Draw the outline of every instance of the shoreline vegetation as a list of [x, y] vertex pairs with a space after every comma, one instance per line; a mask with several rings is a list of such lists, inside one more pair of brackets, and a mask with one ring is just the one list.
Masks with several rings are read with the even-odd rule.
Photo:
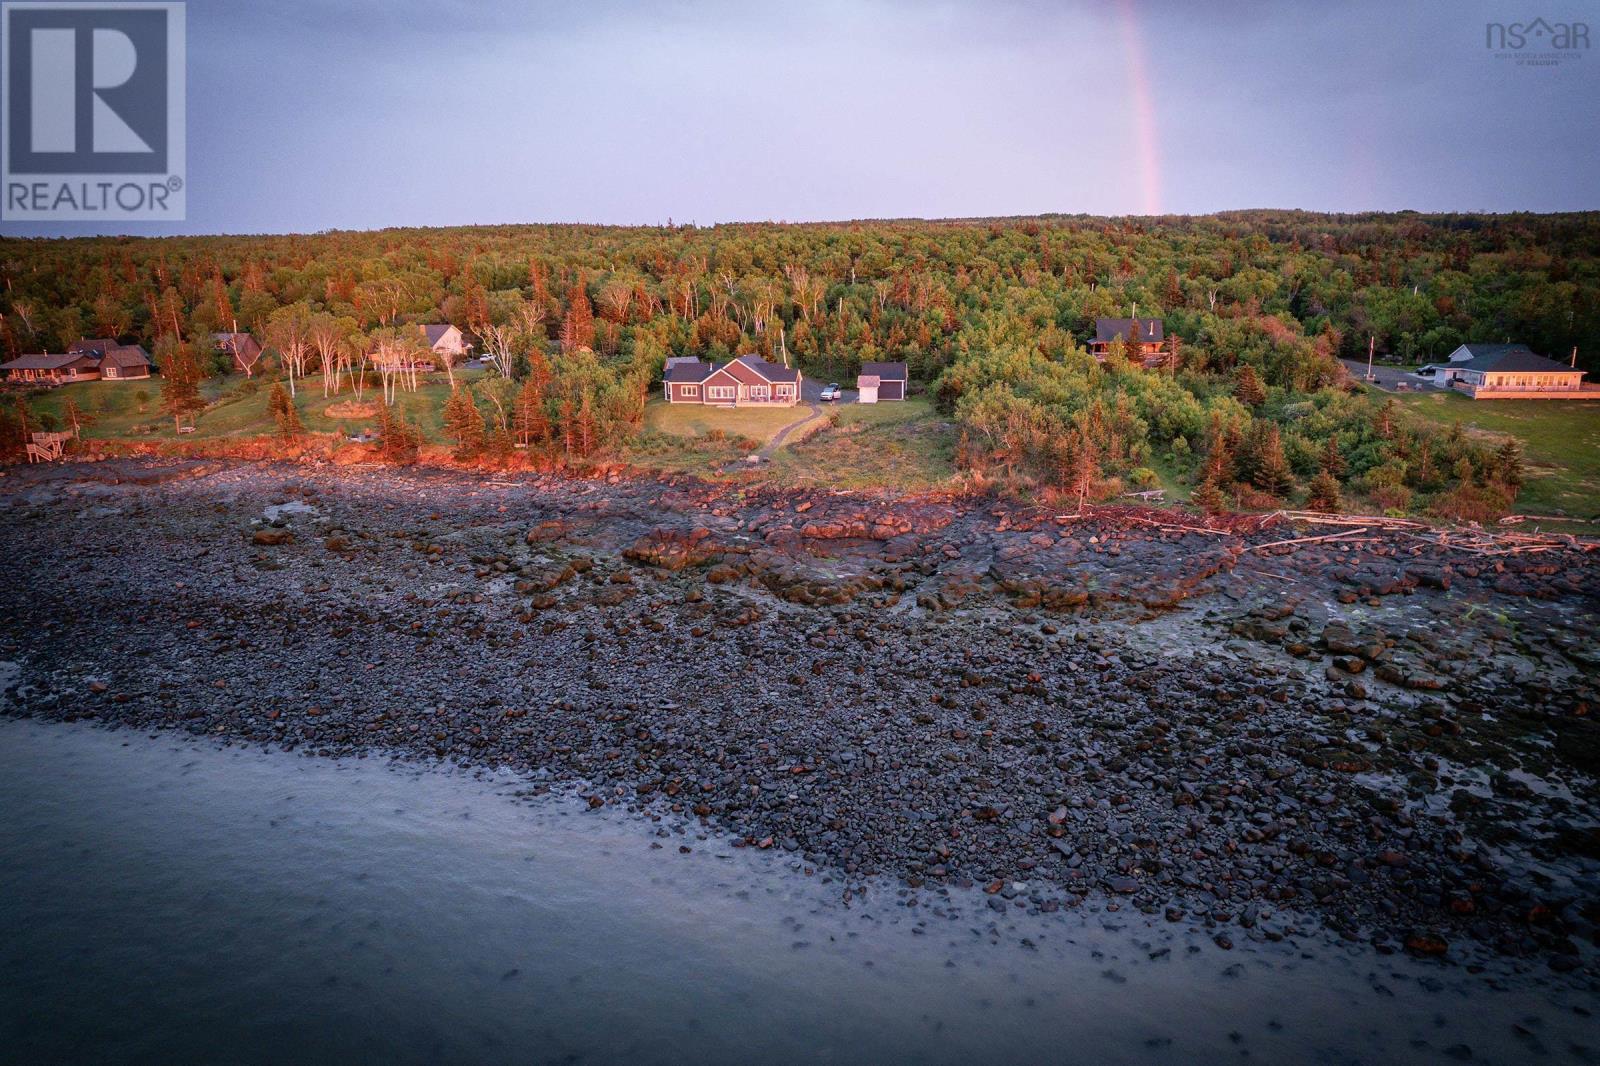
[[[148, 344], [161, 374], [147, 381], [95, 382], [0, 400], [0, 453], [18, 455], [30, 430], [145, 442], [155, 451], [274, 456], [320, 451], [338, 461], [443, 462], [476, 469], [618, 466], [750, 479], [746, 469], [777, 484], [920, 490], [999, 485], [1020, 497], [1077, 505], [1150, 492], [1212, 512], [1305, 509], [1489, 523], [1516, 512], [1585, 523], [1600, 513], [1600, 471], [1593, 460], [1600, 408], [1521, 401], [1383, 394], [1353, 381], [1341, 360], [1376, 355], [1406, 366], [1443, 357], [1465, 340], [1508, 337], [1589, 368], [1600, 332], [1600, 216], [1590, 213], [1491, 216], [1243, 211], [1196, 218], [1029, 218], [698, 227], [495, 226], [291, 236], [0, 241], [0, 343], [8, 353], [60, 350], [88, 335]], [[745, 353], [801, 369], [809, 383], [851, 383], [866, 362], [904, 361], [915, 400], [866, 408], [846, 402], [785, 438], [786, 413], [669, 406], [659, 395], [664, 363], [677, 356], [721, 362]], [[210, 338], [250, 336], [264, 353], [246, 378]], [[426, 336], [453, 326], [487, 365], [427, 346]], [[1137, 352], [1105, 324], [1153, 322]]]

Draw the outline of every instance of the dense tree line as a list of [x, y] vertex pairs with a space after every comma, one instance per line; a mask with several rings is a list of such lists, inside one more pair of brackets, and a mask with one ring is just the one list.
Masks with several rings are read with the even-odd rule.
[[[248, 330], [267, 344], [292, 396], [298, 378], [320, 374], [323, 389], [365, 388], [364, 360], [381, 351], [400, 367], [418, 322], [454, 322], [502, 362], [504, 382], [475, 385], [469, 399], [484, 428], [457, 402], [450, 431], [463, 455], [529, 443], [568, 456], [590, 456], [631, 433], [667, 356], [728, 357], [749, 352], [800, 365], [813, 378], [848, 380], [865, 360], [902, 359], [963, 427], [966, 463], [1057, 482], [1091, 450], [1102, 476], [1128, 476], [1158, 460], [1218, 488], [1293, 496], [1326, 472], [1318, 458], [1335, 436], [1346, 470], [1325, 477], [1368, 496], [1455, 493], [1461, 461], [1485, 463], [1464, 441], [1420, 442], [1408, 427], [1383, 436], [1369, 405], [1338, 391], [1339, 358], [1377, 353], [1409, 361], [1444, 355], [1462, 341], [1517, 339], [1560, 359], [1576, 346], [1581, 366], [1600, 367], [1600, 215], [1325, 215], [1257, 210], [1196, 218], [1106, 219], [1072, 216], [963, 221], [692, 227], [511, 226], [282, 236], [0, 241], [0, 344], [8, 354], [61, 348], [83, 336], [113, 336], [210, 358], [209, 333]], [[1181, 341], [1170, 373], [1095, 364], [1081, 353], [1098, 317], [1134, 313], [1159, 316]]]

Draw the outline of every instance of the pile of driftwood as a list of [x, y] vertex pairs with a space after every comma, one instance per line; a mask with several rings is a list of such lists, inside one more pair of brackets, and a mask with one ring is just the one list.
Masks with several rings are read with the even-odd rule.
[[1395, 533], [1448, 550], [1483, 556], [1503, 556], [1565, 550], [1593, 551], [1600, 548], [1600, 542], [1581, 540], [1569, 534], [1492, 531], [1473, 524], [1459, 527], [1436, 527], [1417, 520], [1379, 516], [1344, 515], [1305, 511], [1281, 511], [1274, 514], [1287, 521], [1312, 525], [1349, 527], [1344, 532], [1296, 538], [1254, 545], [1245, 550], [1258, 551], [1269, 548], [1329, 541], [1377, 540], [1376, 532]]
[[1122, 521], [1177, 534], [1194, 534], [1225, 538], [1246, 536], [1282, 523], [1303, 527], [1334, 527], [1336, 531], [1279, 539], [1233, 549], [1240, 552], [1261, 552], [1327, 542], [1355, 544], [1392, 540], [1397, 536], [1426, 543], [1446, 551], [1477, 556], [1503, 556], [1558, 551], [1600, 551], [1600, 542], [1558, 533], [1528, 533], [1486, 529], [1474, 524], [1456, 527], [1438, 527], [1419, 520], [1378, 515], [1335, 514], [1300, 510], [1283, 510], [1260, 515], [1192, 516], [1179, 511], [1122, 507], [1102, 507], [1056, 516], [1058, 524], [1087, 519]]

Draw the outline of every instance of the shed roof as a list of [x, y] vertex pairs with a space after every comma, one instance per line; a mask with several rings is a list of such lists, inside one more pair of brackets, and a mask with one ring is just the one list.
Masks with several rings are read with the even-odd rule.
[[908, 377], [907, 363], [902, 361], [870, 361], [862, 363], [862, 375], [875, 376], [883, 380], [898, 381], [905, 381]]

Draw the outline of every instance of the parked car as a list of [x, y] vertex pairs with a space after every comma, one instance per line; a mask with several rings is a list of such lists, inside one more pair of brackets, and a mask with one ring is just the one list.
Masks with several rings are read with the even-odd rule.
[[830, 383], [821, 390], [820, 400], [830, 402], [838, 401], [841, 396], [840, 386], [836, 383]]

